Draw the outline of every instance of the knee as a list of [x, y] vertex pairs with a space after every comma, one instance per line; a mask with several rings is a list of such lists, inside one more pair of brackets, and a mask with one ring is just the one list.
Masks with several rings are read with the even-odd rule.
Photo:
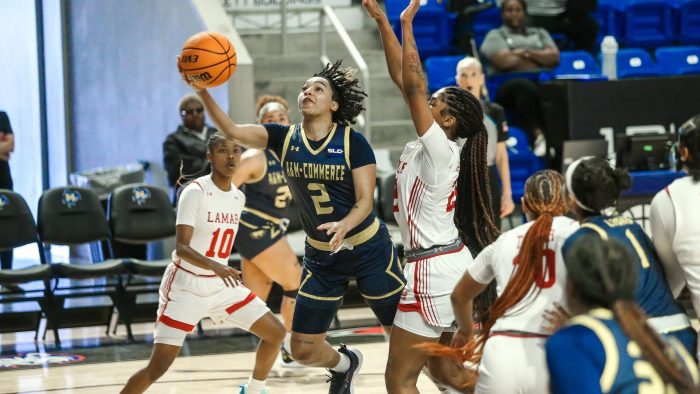
[[286, 329], [278, 319], [273, 317], [274, 322], [270, 324], [270, 326], [265, 331], [265, 333], [260, 337], [264, 341], [277, 346], [281, 346], [284, 340], [286, 333]]
[[316, 361], [318, 357], [319, 351], [319, 346], [316, 344], [307, 344], [292, 340], [291, 345], [291, 350], [292, 358], [302, 364], [310, 364]]
[[160, 361], [156, 360], [157, 361], [151, 361], [148, 365], [146, 369], [146, 373], [148, 377], [151, 382], [155, 382], [166, 373], [172, 363], [165, 360]]

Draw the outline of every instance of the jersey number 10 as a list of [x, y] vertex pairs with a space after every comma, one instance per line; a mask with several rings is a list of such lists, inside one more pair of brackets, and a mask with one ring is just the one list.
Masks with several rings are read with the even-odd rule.
[[234, 230], [230, 228], [223, 232], [219, 246], [218, 252], [215, 254], [216, 247], [219, 240], [219, 236], [221, 229], [214, 231], [212, 240], [209, 249], [205, 254], [205, 256], [211, 258], [216, 256], [220, 258], [227, 258], [231, 253], [234, 237]]

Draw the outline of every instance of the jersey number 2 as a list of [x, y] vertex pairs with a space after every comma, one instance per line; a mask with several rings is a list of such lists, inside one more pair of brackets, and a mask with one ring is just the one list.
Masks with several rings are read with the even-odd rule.
[[[555, 266], [556, 260], [556, 256], [554, 250], [548, 249], [544, 249], [544, 264], [543, 271], [541, 276], [536, 278], [535, 282], [536, 286], [541, 289], [545, 289], [550, 288], [554, 285], [556, 277], [556, 270]], [[518, 264], [518, 256], [516, 256], [513, 261], [514, 266]]]
[[318, 191], [321, 195], [310, 195], [313, 202], [317, 215], [329, 214], [333, 212], [334, 208], [333, 206], [321, 206], [325, 203], [330, 202], [330, 197], [328, 193], [324, 184], [316, 183], [308, 183], [307, 187], [309, 191]]
[[[214, 231], [212, 240], [209, 249], [204, 256], [211, 258], [217, 256], [220, 258], [227, 258], [231, 253], [234, 237], [234, 230], [229, 228], [224, 231], [221, 238], [221, 242], [218, 244], [221, 228]], [[219, 244], [218, 251], [215, 256], [216, 245]]]

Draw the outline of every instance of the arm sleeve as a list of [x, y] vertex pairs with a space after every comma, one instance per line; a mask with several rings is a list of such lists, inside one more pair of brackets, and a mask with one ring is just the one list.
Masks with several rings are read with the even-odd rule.
[[354, 169], [362, 167], [366, 165], [376, 164], [374, 153], [369, 143], [362, 134], [353, 130], [351, 135], [350, 142], [351, 153], [350, 161], [351, 169]]
[[599, 384], [602, 373], [602, 368], [605, 364], [605, 355], [603, 347], [595, 334], [587, 328], [580, 326], [571, 326], [563, 329], [556, 333], [548, 339], [545, 346], [547, 363], [549, 371], [551, 393], [555, 394], [582, 393], [592, 394], [603, 393]]
[[2, 111], [0, 111], [0, 133], [9, 134], [13, 134], [13, 133], [9, 118], [6, 112]]
[[683, 271], [673, 251], [672, 245], [675, 229], [675, 214], [670, 197], [666, 191], [662, 189], [653, 199], [651, 203], [650, 214], [650, 221], [653, 243], [664, 269], [666, 275], [666, 279], [674, 297], [677, 297], [685, 284], [685, 279], [683, 275]]
[[290, 127], [272, 123], [267, 124], [263, 124], [268, 133], [267, 148], [272, 150], [277, 156], [277, 157], [281, 157], [283, 147], [285, 138]]
[[178, 200], [176, 225], [186, 225], [194, 227], [196, 222], [197, 215], [200, 207], [204, 192], [200, 186], [193, 180], [182, 192]]
[[469, 275], [477, 282], [481, 284], [488, 284], [494, 279], [495, 275], [491, 264], [494, 253], [494, 250], [498, 242], [494, 242], [481, 251], [476, 258], [473, 264], [469, 266], [468, 271]]
[[488, 32], [480, 48], [480, 51], [485, 57], [490, 58], [491, 56], [504, 49], [508, 49], [508, 45], [503, 38], [498, 29], [493, 29]]
[[436, 122], [433, 123], [423, 136], [419, 137], [419, 141], [423, 144], [425, 154], [424, 156], [425, 160], [420, 166], [420, 172], [421, 178], [431, 185], [434, 185], [441, 182], [440, 175], [449, 168], [453, 158], [452, 145], [444, 132]]

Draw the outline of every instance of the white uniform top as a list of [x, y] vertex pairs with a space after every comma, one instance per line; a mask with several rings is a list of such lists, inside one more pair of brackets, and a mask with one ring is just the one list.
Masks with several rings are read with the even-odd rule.
[[[567, 237], [578, 228], [578, 223], [571, 219], [563, 216], [554, 217], [548, 247], [545, 257], [543, 276], [537, 280], [536, 284], [541, 290], [535, 299], [535, 287], [517, 304], [510, 308], [494, 325], [491, 331], [518, 331], [537, 334], [548, 334], [542, 329], [546, 322], [543, 318], [543, 312], [548, 309], [553, 309], [553, 302], [563, 302], [566, 279], [566, 272], [561, 249]], [[532, 226], [533, 222], [521, 225], [502, 234], [495, 242], [484, 249], [477, 257], [474, 263], [467, 268], [470, 276], [479, 283], [488, 285], [495, 277], [498, 297], [503, 293], [516, 267], [514, 263], [527, 230]]]
[[[178, 201], [176, 225], [186, 225], [194, 227], [190, 247], [199, 253], [223, 265], [227, 265], [239, 224], [240, 215], [245, 204], [245, 195], [232, 183], [230, 191], [224, 192], [216, 186], [209, 175], [205, 175], [194, 180], [183, 190]], [[197, 274], [210, 275], [213, 271], [202, 269], [181, 259], [183, 267]], [[175, 250], [172, 254], [173, 261], [180, 260]]]
[[700, 182], [693, 182], [692, 177], [688, 176], [676, 180], [665, 189], [656, 194], [651, 203], [650, 219], [653, 241], [664, 267], [669, 285], [675, 297], [679, 294], [686, 282], [691, 293], [691, 300], [696, 311], [700, 316]]
[[448, 139], [444, 132], [437, 123], [434, 122], [423, 136], [406, 144], [397, 166], [394, 196], [394, 214], [401, 233], [403, 244], [410, 250], [448, 244], [458, 238], [458, 233], [453, 220], [456, 197], [455, 188], [459, 170], [459, 159], [460, 149], [457, 143]]

